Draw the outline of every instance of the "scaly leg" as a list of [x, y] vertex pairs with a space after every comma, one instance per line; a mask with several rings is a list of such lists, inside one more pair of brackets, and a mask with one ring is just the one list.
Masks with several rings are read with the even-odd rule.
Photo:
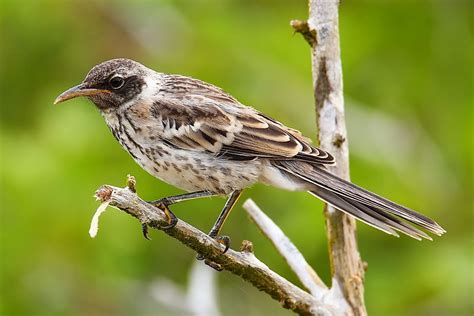
[[163, 205], [169, 206], [173, 204], [189, 200], [201, 198], [205, 197], [209, 197], [216, 196], [217, 194], [207, 191], [196, 191], [198, 192], [194, 192], [177, 195], [163, 198], [157, 200], [149, 201], [147, 202], [149, 203], [156, 206], [160, 204], [165, 204]]
[[[218, 236], [220, 231], [222, 227], [229, 215], [232, 209], [238, 200], [242, 193], [242, 189], [238, 191], [233, 191], [230, 195], [217, 219], [210, 232], [209, 231], [209, 236], [221, 243], [225, 246], [224, 253], [229, 249], [230, 245], [230, 238], [227, 236]], [[203, 260], [204, 256], [198, 253], [197, 260]]]

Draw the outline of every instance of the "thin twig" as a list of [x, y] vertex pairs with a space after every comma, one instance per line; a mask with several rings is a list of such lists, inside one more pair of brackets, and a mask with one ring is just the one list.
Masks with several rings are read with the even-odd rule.
[[296, 20], [292, 20], [290, 23], [291, 27], [292, 26], [296, 33], [300, 33], [312, 48], [313, 47], [317, 44], [316, 34], [314, 30], [310, 29], [308, 24], [307, 21]]
[[253, 200], [248, 199], [243, 205], [249, 215], [262, 232], [273, 244], [278, 251], [283, 257], [302, 283], [310, 292], [315, 298], [323, 298], [329, 291], [327, 287], [296, 247], [277, 225], [257, 206]]

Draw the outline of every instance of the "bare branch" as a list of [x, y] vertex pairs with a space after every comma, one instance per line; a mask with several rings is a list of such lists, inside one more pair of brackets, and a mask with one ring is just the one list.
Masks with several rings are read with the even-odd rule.
[[327, 287], [296, 247], [277, 225], [257, 206], [253, 200], [248, 199], [243, 205], [249, 215], [267, 238], [272, 242], [275, 247], [287, 262], [290, 267], [295, 273], [304, 286], [308, 289], [313, 296], [320, 299], [326, 295], [329, 291]]
[[[242, 246], [243, 251], [237, 252], [230, 249], [224, 254], [222, 252], [224, 247], [206, 234], [183, 221], [179, 220], [176, 226], [163, 232], [176, 239], [196, 252], [204, 255], [207, 261], [219, 268], [230, 272], [253, 284], [257, 288], [265, 292], [278, 301], [285, 307], [301, 315], [341, 315], [338, 306], [333, 304], [329, 296], [323, 300], [319, 300], [288, 281], [270, 269], [253, 255], [251, 243], [246, 240]], [[128, 187], [120, 188], [108, 185], [104, 185], [96, 191], [96, 196], [99, 200], [127, 213], [138, 219], [142, 223], [156, 229], [168, 224], [166, 216], [164, 212], [144, 201]]]
[[[304, 37], [308, 41], [307, 34], [314, 34], [314, 39], [312, 47], [312, 62], [313, 82], [317, 116], [317, 124], [319, 128], [319, 140], [321, 148], [331, 153], [336, 159], [338, 165], [330, 167], [331, 172], [345, 179], [349, 180], [348, 149], [346, 127], [345, 127], [342, 76], [342, 69], [340, 55], [338, 21], [339, 0], [309, 0], [309, 18], [307, 22], [308, 32], [301, 25], [297, 31], [302, 28]], [[354, 219], [326, 204], [325, 213], [331, 265], [333, 277], [333, 288], [336, 286], [341, 288], [352, 309], [354, 315], [366, 315], [363, 281], [364, 277], [364, 267], [358, 251], [356, 237], [356, 228]]]

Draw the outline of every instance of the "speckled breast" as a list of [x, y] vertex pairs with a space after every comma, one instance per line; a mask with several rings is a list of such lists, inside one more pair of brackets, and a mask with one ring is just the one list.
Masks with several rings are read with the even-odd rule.
[[132, 119], [126, 115], [117, 113], [103, 115], [114, 136], [140, 166], [150, 174], [172, 185], [189, 192], [207, 190], [219, 194], [226, 195], [234, 191], [248, 187], [257, 182], [262, 172], [263, 167], [259, 160], [249, 161], [236, 161], [219, 158], [205, 151], [194, 151], [174, 148], [167, 144], [158, 136], [155, 129], [151, 134], [150, 129], [143, 125], [133, 124]]

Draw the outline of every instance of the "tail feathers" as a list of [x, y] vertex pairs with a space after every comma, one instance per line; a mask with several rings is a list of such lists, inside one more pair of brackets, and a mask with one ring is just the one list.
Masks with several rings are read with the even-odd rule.
[[410, 225], [389, 213], [383, 211], [376, 208], [364, 205], [356, 202], [359, 208], [365, 210], [369, 214], [385, 222], [396, 230], [401, 232], [415, 239], [421, 240], [423, 238], [430, 240], [433, 240], [430, 236], [423, 231], [411, 225]]
[[368, 191], [338, 177], [319, 167], [299, 162], [285, 161], [280, 161], [277, 166], [280, 170], [285, 171], [315, 186], [309, 192], [328, 203], [370, 225], [392, 235], [398, 236], [396, 230], [416, 239], [432, 239], [426, 233], [409, 224], [415, 224], [437, 235], [441, 235], [446, 232], [442, 227], [432, 220], [425, 216]]
[[398, 234], [388, 225], [382, 221], [377, 218], [372, 216], [344, 199], [339, 197], [335, 194], [329, 191], [321, 189], [317, 189], [309, 192], [322, 200], [327, 203], [351, 215], [367, 224], [371, 226], [387, 233], [398, 237]]
[[399, 237], [399, 236], [395, 230], [399, 231], [415, 239], [420, 240], [424, 239], [432, 240], [432, 238], [424, 232], [402, 221], [396, 217], [390, 214], [369, 206], [364, 205], [360, 203], [340, 196], [330, 191], [318, 188], [319, 189], [309, 192], [312, 194], [323, 200], [327, 203], [341, 210], [371, 226], [392, 235]]

